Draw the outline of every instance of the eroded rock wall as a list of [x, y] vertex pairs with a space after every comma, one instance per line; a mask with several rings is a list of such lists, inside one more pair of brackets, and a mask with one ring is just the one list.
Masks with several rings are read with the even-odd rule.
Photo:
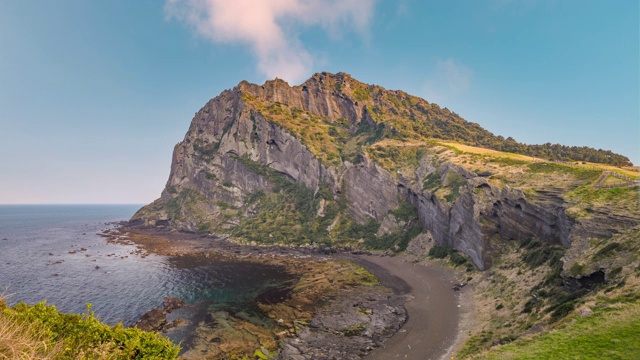
[[[398, 208], [401, 200], [407, 200], [416, 210], [420, 224], [439, 245], [454, 248], [469, 256], [478, 268], [483, 269], [490, 265], [490, 239], [497, 235], [502, 242], [530, 236], [569, 247], [574, 235], [586, 236], [593, 224], [577, 222], [566, 214], [565, 205], [560, 197], [547, 196], [548, 201], [534, 202], [527, 200], [521, 191], [504, 186], [501, 190], [491, 185], [483, 178], [462, 167], [427, 156], [422, 159], [414, 175], [408, 178], [389, 171], [370, 159], [363, 153], [358, 164], [345, 161], [328, 166], [320, 161], [301, 140], [285, 129], [268, 120], [260, 110], [246, 101], [246, 96], [273, 103], [280, 102], [330, 120], [347, 119], [349, 123], [374, 122], [368, 109], [350, 96], [350, 78], [345, 74], [336, 76], [331, 86], [325, 82], [326, 76], [316, 75], [300, 86], [291, 87], [281, 80], [268, 81], [262, 86], [243, 82], [208, 102], [194, 117], [184, 140], [175, 146], [169, 179], [160, 199], [140, 210], [133, 218], [151, 225], [166, 225], [182, 231], [195, 231], [234, 226], [241, 216], [251, 216], [254, 210], [245, 206], [246, 198], [257, 191], [272, 192], [272, 181], [259, 169], [268, 168], [316, 192], [324, 183], [330, 188], [336, 200], [341, 197], [346, 198], [348, 213], [356, 223], [363, 224], [373, 219], [379, 223], [386, 219], [385, 229], [401, 229], [390, 222], [389, 211]], [[452, 198], [445, 199], [436, 195], [434, 189], [422, 188], [426, 178], [435, 173], [443, 187], [447, 185], [449, 174], [464, 180]], [[340, 92], [335, 91], [336, 83], [342, 88]]]

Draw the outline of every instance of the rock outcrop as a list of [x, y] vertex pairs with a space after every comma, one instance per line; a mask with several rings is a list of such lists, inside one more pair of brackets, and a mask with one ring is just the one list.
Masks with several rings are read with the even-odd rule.
[[[487, 180], [491, 172], [477, 172], [446, 160], [446, 148], [429, 142], [427, 135], [446, 138], [444, 131], [475, 132], [484, 136], [494, 136], [476, 124], [469, 123], [450, 111], [408, 94], [361, 83], [346, 74], [321, 73], [314, 76], [301, 85], [292, 87], [282, 80], [268, 81], [262, 86], [245, 82], [209, 101], [194, 117], [184, 140], [175, 146], [170, 176], [160, 198], [139, 210], [131, 219], [149, 226], [163, 226], [188, 232], [232, 232], [240, 225], [250, 230], [269, 222], [278, 210], [285, 219], [298, 213], [306, 201], [291, 198], [301, 191], [286, 193], [293, 205], [285, 205], [269, 197], [283, 190], [282, 180], [309, 190], [314, 221], [308, 214], [299, 216], [310, 224], [308, 228], [290, 225], [292, 232], [316, 242], [315, 235], [320, 234], [324, 242], [381, 245], [375, 240], [399, 238], [417, 223], [439, 245], [456, 249], [468, 256], [480, 270], [491, 265], [491, 239], [497, 236], [502, 241], [530, 237], [569, 247], [574, 236], [598, 236], [613, 232], [626, 221], [637, 223], [636, 219], [614, 219], [596, 232], [593, 220], [577, 220], [567, 215], [565, 203], [561, 197], [538, 193], [546, 201], [533, 201], [516, 188], [494, 185]], [[412, 217], [390, 216], [405, 203], [410, 203], [415, 212]], [[264, 219], [246, 226], [247, 220], [264, 214]], [[282, 241], [267, 233], [259, 235], [271, 242]], [[398, 241], [394, 249], [405, 249], [408, 242]], [[420, 149], [408, 157], [402, 154], [412, 149]]]

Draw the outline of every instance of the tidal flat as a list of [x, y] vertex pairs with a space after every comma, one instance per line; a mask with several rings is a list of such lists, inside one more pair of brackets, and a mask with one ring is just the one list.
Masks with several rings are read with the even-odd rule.
[[408, 293], [395, 291], [383, 285], [368, 270], [344, 257], [323, 249], [298, 247], [238, 245], [219, 238], [185, 233], [144, 230], [124, 226], [104, 232], [109, 242], [137, 246], [141, 249], [141, 256], [153, 254], [169, 257], [172, 262], [197, 269], [214, 266], [235, 273], [235, 277], [248, 277], [264, 286], [252, 285], [257, 289], [242, 300], [235, 296], [233, 301], [191, 301], [185, 298], [187, 304], [171, 312], [159, 307], [155, 311], [161, 318], [151, 330], [158, 330], [184, 347], [180, 357], [187, 359], [206, 358], [227, 358], [262, 355], [271, 356], [279, 352], [283, 358], [327, 358], [358, 359], [380, 346], [400, 329], [408, 318], [404, 305]]

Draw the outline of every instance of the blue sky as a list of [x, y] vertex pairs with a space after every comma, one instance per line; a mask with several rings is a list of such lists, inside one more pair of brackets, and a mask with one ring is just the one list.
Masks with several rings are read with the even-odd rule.
[[609, 149], [627, 156], [636, 164], [640, 163], [639, 84], [639, 5], [637, 0], [598, 1], [586, 0], [466, 0], [452, 1], [280, 0], [264, 1], [238, 0], [100, 1], [66, 0], [54, 1], [0, 1], [0, 203], [147, 203], [158, 197], [168, 177], [173, 146], [182, 139], [195, 112], [211, 98], [244, 79], [259, 83], [276, 75], [296, 85], [317, 71], [346, 72], [363, 81], [406, 91], [449, 108], [493, 132], [527, 143], [559, 143]]

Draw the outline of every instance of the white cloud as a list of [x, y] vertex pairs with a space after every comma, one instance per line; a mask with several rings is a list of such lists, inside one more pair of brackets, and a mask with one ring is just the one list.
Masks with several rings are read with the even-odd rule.
[[450, 100], [465, 93], [470, 89], [473, 76], [473, 72], [470, 68], [459, 62], [450, 58], [446, 60], [438, 60], [435, 65], [433, 76], [425, 82], [425, 99], [431, 102], [442, 103]]
[[308, 76], [313, 67], [314, 59], [297, 37], [297, 31], [304, 27], [319, 26], [334, 37], [348, 29], [366, 37], [373, 12], [375, 0], [166, 0], [165, 12], [169, 18], [175, 18], [184, 21], [194, 28], [197, 33], [216, 43], [241, 43], [249, 46], [256, 57], [258, 71], [270, 78], [279, 77], [295, 84]]

